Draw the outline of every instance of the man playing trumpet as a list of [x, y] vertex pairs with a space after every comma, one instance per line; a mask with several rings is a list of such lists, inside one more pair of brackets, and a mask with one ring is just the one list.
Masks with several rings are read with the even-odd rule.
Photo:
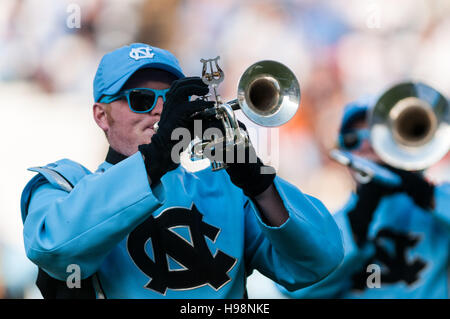
[[[332, 217], [320, 201], [303, 193], [273, 172], [261, 174], [262, 162], [227, 163], [227, 169], [214, 172], [209, 168], [195, 173], [185, 170], [171, 150], [178, 141], [172, 139], [172, 132], [179, 127], [192, 133], [193, 115], [215, 105], [204, 99], [190, 100], [191, 95], [205, 96], [210, 88], [198, 77], [185, 77], [175, 57], [168, 51], [140, 43], [135, 43], [106, 54], [101, 61], [95, 77], [93, 115], [98, 126], [104, 131], [110, 147], [104, 163], [93, 173], [73, 161], [61, 160], [43, 167], [33, 168], [38, 174], [27, 184], [22, 197], [22, 217], [24, 221], [24, 240], [27, 256], [41, 268], [37, 284], [46, 298], [242, 298], [246, 296], [245, 279], [255, 269], [292, 291], [321, 280], [338, 266], [343, 256], [340, 233]], [[66, 282], [68, 265], [77, 265], [81, 270], [82, 288], [67, 289]], [[220, 123], [210, 120], [207, 126], [217, 127]], [[255, 152], [250, 144], [248, 151]]]
[[[450, 183], [435, 185], [425, 178], [422, 171], [409, 171], [390, 166], [374, 151], [369, 128], [369, 116], [374, 104], [373, 97], [348, 104], [344, 110], [338, 139], [339, 149], [349, 154], [346, 164], [359, 170], [351, 171], [356, 180], [356, 190], [342, 209], [334, 215], [335, 219], [343, 233], [345, 252], [344, 260], [337, 270], [320, 282], [309, 287], [290, 293], [282, 289], [288, 296], [295, 298], [362, 298], [366, 299], [389, 298], [449, 298], [448, 275], [450, 256]], [[361, 157], [368, 164], [367, 169], [356, 160]], [[448, 108], [447, 101], [441, 100], [442, 104]], [[364, 171], [372, 176], [367, 179], [367, 174], [363, 175]], [[390, 103], [384, 103], [385, 111]]]

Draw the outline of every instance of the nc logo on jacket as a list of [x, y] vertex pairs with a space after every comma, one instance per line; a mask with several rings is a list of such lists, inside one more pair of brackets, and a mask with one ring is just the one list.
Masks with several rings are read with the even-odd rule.
[[[399, 232], [386, 228], [379, 230], [373, 242], [375, 247], [375, 253], [369, 260], [362, 271], [353, 275], [353, 289], [358, 290], [364, 290], [366, 282], [365, 278], [367, 274], [365, 271], [368, 265], [382, 263], [383, 269], [381, 276], [381, 284], [394, 284], [400, 282], [404, 282], [408, 287], [420, 280], [420, 272], [428, 265], [421, 257], [416, 257], [410, 261], [407, 257], [407, 251], [415, 246], [420, 242], [421, 238], [412, 234]], [[387, 250], [389, 242], [392, 244], [393, 251]]]
[[130, 51], [129, 56], [137, 61], [138, 60], [146, 58], [152, 58], [154, 57], [154, 53], [150, 52], [153, 51], [151, 47], [147, 46], [144, 47], [134, 48], [133, 47]]
[[[218, 249], [213, 257], [206, 243], [205, 236], [215, 243], [220, 229], [204, 222], [203, 217], [194, 204], [190, 209], [176, 207], [167, 209], [156, 218], [151, 216], [128, 235], [127, 248], [130, 255], [137, 267], [151, 279], [144, 287], [165, 295], [167, 289], [184, 290], [194, 289], [208, 284], [217, 291], [232, 279], [227, 275], [236, 263], [237, 259], [230, 256]], [[175, 229], [180, 227], [189, 229], [189, 235], [187, 239], [176, 232]], [[146, 251], [146, 246], [150, 240], [153, 252], [153, 258], [150, 258]], [[180, 267], [170, 269], [169, 258]]]

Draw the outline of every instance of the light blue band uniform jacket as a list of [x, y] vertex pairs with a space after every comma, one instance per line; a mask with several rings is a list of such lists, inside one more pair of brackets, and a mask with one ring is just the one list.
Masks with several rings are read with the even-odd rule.
[[[445, 299], [449, 297], [450, 237], [450, 183], [444, 183], [436, 187], [434, 192], [435, 202], [435, 207], [433, 211], [426, 211], [415, 204], [411, 198], [404, 193], [396, 193], [382, 198], [374, 213], [372, 221], [369, 226], [367, 243], [359, 248], [355, 242], [347, 214], [354, 208], [358, 199], [357, 194], [352, 194], [349, 201], [334, 217], [343, 234], [345, 253], [344, 261], [332, 274], [316, 284], [293, 292], [288, 292], [283, 287], [279, 288], [288, 296], [294, 298], [327, 298], [402, 299]], [[379, 285], [376, 285], [376, 270], [377, 266], [379, 275]]]
[[35, 169], [38, 173], [27, 185], [22, 195], [22, 209], [24, 244], [28, 258], [52, 277], [65, 281], [70, 274], [67, 270], [69, 265], [79, 265], [83, 279], [96, 274], [106, 298], [242, 298], [245, 293], [246, 278], [255, 269], [290, 290], [298, 289], [312, 284], [325, 277], [339, 265], [343, 257], [343, 246], [340, 232], [332, 216], [319, 200], [304, 194], [295, 187], [277, 176], [273, 182], [289, 214], [288, 220], [279, 227], [270, 227], [263, 222], [255, 205], [240, 189], [232, 184], [225, 170], [214, 172], [209, 168], [193, 173], [180, 166], [164, 175], [156, 186], [149, 185], [142, 155], [138, 152], [114, 165], [104, 161], [95, 173], [91, 173], [81, 165], [66, 159]]

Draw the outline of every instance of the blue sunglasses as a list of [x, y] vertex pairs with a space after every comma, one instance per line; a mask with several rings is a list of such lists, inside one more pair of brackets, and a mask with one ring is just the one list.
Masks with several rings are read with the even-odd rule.
[[102, 97], [99, 102], [102, 103], [110, 103], [117, 100], [121, 99], [126, 98], [129, 106], [132, 111], [136, 113], [146, 113], [151, 111], [156, 105], [158, 97], [162, 97], [163, 101], [166, 102], [166, 95], [169, 89], [158, 90], [149, 88], [135, 88], [120, 92], [115, 95], [107, 95]]
[[357, 130], [352, 130], [348, 132], [344, 133], [341, 133], [338, 138], [338, 143], [340, 148], [349, 151], [358, 149], [361, 145], [363, 141], [369, 139], [370, 135], [370, 131], [367, 129], [361, 129]]

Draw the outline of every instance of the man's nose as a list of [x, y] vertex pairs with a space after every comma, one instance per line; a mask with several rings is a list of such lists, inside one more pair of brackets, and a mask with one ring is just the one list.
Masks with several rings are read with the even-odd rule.
[[162, 97], [158, 97], [157, 100], [156, 104], [152, 111], [151, 110], [150, 115], [161, 115], [161, 114], [163, 107], [164, 102]]

